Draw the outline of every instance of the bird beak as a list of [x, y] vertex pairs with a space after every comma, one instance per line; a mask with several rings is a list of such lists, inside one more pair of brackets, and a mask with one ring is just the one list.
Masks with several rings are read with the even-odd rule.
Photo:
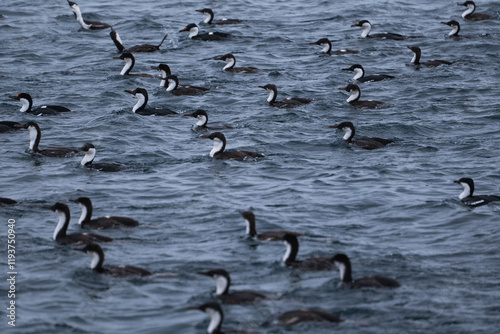
[[17, 99], [18, 97], [18, 95], [11, 95], [13, 96], [9, 96], [9, 98], [13, 99]]
[[119, 57], [112, 57], [112, 59], [122, 59]]
[[220, 56], [218, 56], [212, 59], [217, 60], [225, 60], [221, 58], [223, 57]]
[[181, 32], [189, 30], [187, 28], [187, 27], [184, 27], [183, 29], [178, 32]]
[[210, 276], [208, 272], [201, 271], [197, 271], [196, 273], [202, 275]]
[[198, 138], [210, 139], [209, 136], [203, 135]]
[[135, 91], [133, 90], [124, 90], [124, 92], [125, 92], [135, 95]]
[[84, 147], [82, 146], [83, 147], [78, 147], [77, 150], [80, 151], [84, 151]]
[[41, 206], [41, 208], [45, 209], [52, 210], [52, 206], [47, 206], [43, 205], [45, 206]]
[[199, 307], [197, 306], [190, 306], [185, 309], [187, 310], [199, 310]]
[[351, 27], [355, 27], [359, 26], [359, 22], [355, 23], [357, 24], [351, 25]]
[[14, 127], [17, 128], [26, 128], [25, 125], [18, 124], [14, 124]]
[[150, 68], [155, 70], [159, 70], [159, 67], [157, 66], [151, 66]]
[[267, 89], [263, 86], [257, 86], [260, 88]]
[[455, 180], [452, 182], [459, 184], [460, 184], [459, 180]]
[[316, 42], [312, 42], [314, 43], [307, 43], [310, 45], [315, 45], [319, 43]]
[[196, 12], [200, 12], [200, 13], [204, 11], [200, 10], [195, 10]]
[[335, 126], [329, 126], [329, 128], [334, 128], [339, 129], [339, 126], [337, 125], [333, 125]]
[[342, 88], [338, 88], [338, 90], [342, 90], [346, 91], [347, 87], [340, 87]]
[[196, 117], [192, 114], [194, 113], [191, 113], [187, 114], [183, 114], [184, 117]]
[[412, 46], [407, 46], [407, 48], [411, 50]]
[[447, 25], [447, 22], [439, 22], [442, 24]]
[[84, 248], [72, 248], [72, 250], [78, 251], [85, 252]]
[[76, 203], [77, 201], [78, 200], [70, 199], [68, 200], [71, 202]]
[[343, 68], [342, 70], [351, 70], [351, 67], [347, 68]]

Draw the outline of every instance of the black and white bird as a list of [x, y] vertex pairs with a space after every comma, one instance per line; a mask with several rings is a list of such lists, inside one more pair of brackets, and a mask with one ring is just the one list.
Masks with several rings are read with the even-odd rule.
[[287, 233], [283, 235], [282, 239], [286, 247], [286, 251], [283, 257], [283, 263], [287, 266], [304, 270], [310, 271], [331, 270], [333, 267], [333, 263], [331, 258], [325, 257], [319, 257], [307, 258], [303, 260], [297, 260], [296, 257], [298, 253], [299, 249], [299, 244], [297, 236], [293, 234]]
[[210, 322], [207, 329], [207, 334], [227, 334], [248, 333], [250, 332], [239, 330], [226, 330], [222, 331], [222, 325], [224, 318], [224, 314], [222, 309], [220, 305], [216, 302], [210, 302], [202, 305], [196, 306], [187, 307], [186, 310], [199, 310], [206, 313], [210, 318]]
[[199, 109], [194, 112], [182, 115], [185, 117], [192, 117], [197, 119], [197, 122], [192, 126], [192, 130], [196, 132], [214, 130], [231, 129], [235, 127], [233, 127], [225, 125], [219, 125], [221, 124], [208, 126], [208, 115], [206, 111], [202, 109]]
[[476, 5], [475, 5], [474, 1], [466, 1], [463, 3], [457, 3], [458, 6], [465, 6], [466, 10], [463, 12], [461, 16], [466, 20], [476, 21], [493, 19], [493, 17], [487, 14], [479, 13], [474, 13], [476, 9]]
[[220, 25], [237, 24], [242, 23], [242, 20], [236, 19], [228, 19], [224, 18], [219, 20], [214, 20], [214, 12], [209, 8], [203, 8], [205, 9], [195, 10], [205, 15], [205, 19], [204, 19], [203, 23], [208, 24], [216, 24]]
[[288, 311], [282, 314], [278, 317], [278, 321], [280, 325], [293, 325], [304, 322], [342, 322], [343, 320], [337, 316], [327, 311], [319, 309], [299, 309], [297, 310]]
[[80, 217], [78, 223], [82, 228], [89, 229], [94, 229], [96, 230], [113, 228], [118, 227], [135, 227], [139, 225], [139, 222], [136, 220], [128, 217], [114, 216], [106, 216], [92, 219], [93, 209], [92, 201], [87, 197], [81, 197], [74, 200], [69, 199], [80, 206], [82, 212]]
[[39, 154], [50, 157], [66, 157], [74, 155], [78, 150], [68, 148], [60, 147], [50, 147], [43, 149], [39, 149], [39, 145], [41, 138], [41, 130], [38, 124], [34, 122], [30, 121], [20, 127], [28, 129], [30, 138], [29, 151], [34, 154]]
[[158, 45], [146, 44], [137, 45], [130, 48], [125, 48], [121, 39], [118, 33], [114, 30], [110, 31], [110, 36], [113, 41], [119, 52], [137, 53], [146, 52], [153, 52], [158, 51], [160, 50], [163, 43], [167, 37], [168, 33], [166, 34]]
[[56, 105], [46, 105], [38, 107], [33, 109], [33, 102], [32, 98], [29, 94], [25, 93], [21, 93], [9, 97], [17, 100], [21, 102], [22, 106], [19, 112], [24, 112], [36, 115], [56, 115], [61, 113], [70, 112], [71, 110], [65, 107]]
[[231, 279], [229, 273], [224, 269], [215, 269], [207, 271], [198, 271], [197, 274], [208, 276], [213, 278], [216, 282], [216, 290], [215, 294], [217, 298], [218, 298], [225, 303], [230, 304], [239, 304], [252, 303], [257, 301], [261, 299], [265, 299], [267, 297], [265, 295], [257, 292], [247, 290], [233, 291], [229, 292], [230, 287], [231, 283]]
[[23, 125], [17, 122], [11, 121], [0, 121], [0, 133], [2, 133], [15, 130], [19, 130], [24, 127], [23, 126]]
[[256, 226], [255, 214], [251, 211], [239, 211], [243, 218], [246, 224], [246, 232], [247, 236], [251, 238], [255, 238], [259, 240], [268, 241], [277, 241], [282, 240], [285, 234], [291, 234], [297, 236], [302, 236], [302, 234], [295, 232], [283, 230], [272, 231], [268, 231], [261, 233], [257, 233]]
[[293, 108], [311, 103], [312, 101], [311, 99], [303, 98], [299, 98], [295, 97], [283, 99], [284, 100], [276, 101], [278, 93], [276, 85], [272, 84], [268, 84], [264, 86], [257, 86], [260, 88], [266, 89], [269, 93], [267, 101], [271, 106], [279, 108]]
[[404, 40], [408, 37], [400, 34], [392, 33], [385, 32], [385, 33], [370, 34], [372, 27], [371, 23], [367, 20], [362, 20], [357, 22], [356, 23], [356, 24], [350, 26], [353, 27], [361, 27], [362, 29], [361, 37], [364, 38], [390, 39], [393, 40]]
[[447, 22], [439, 22], [442, 24], [450, 26], [453, 29], [448, 33], [448, 37], [462, 37], [458, 35], [460, 31], [460, 23], [455, 20], [451, 20]]
[[124, 166], [114, 163], [93, 163], [96, 155], [96, 150], [95, 146], [91, 143], [87, 143], [77, 149], [80, 151], [85, 152], [85, 154], [80, 164], [85, 167], [91, 169], [107, 172], [116, 172], [124, 170]]
[[421, 51], [420, 47], [416, 46], [407, 46], [413, 53], [413, 57], [411, 61], [412, 64], [416, 66], [432, 67], [436, 67], [442, 65], [451, 65], [452, 63], [453, 62], [442, 60], [435, 60], [435, 59], [424, 62], [420, 62], [421, 55]]
[[394, 76], [381, 74], [365, 76], [365, 71], [361, 64], [355, 64], [347, 68], [341, 69], [347, 71], [351, 71], [355, 73], [354, 77], [351, 79], [361, 82], [381, 81], [383, 80], [390, 79], [394, 78]]
[[160, 83], [160, 87], [166, 87], [166, 80], [169, 75], [172, 75], [170, 67], [166, 64], [165, 64], [162, 63], [157, 66], [151, 66], [151, 68], [160, 72], [160, 76], [161, 80]]
[[209, 155], [214, 159], [219, 160], [233, 160], [242, 161], [265, 157], [263, 155], [256, 152], [242, 150], [238, 150], [224, 151], [226, 146], [226, 138], [221, 132], [215, 132], [207, 136], [201, 136], [201, 138], [211, 139], [213, 142], [213, 147]]
[[334, 51], [332, 51], [332, 45], [331, 41], [327, 38], [322, 38], [317, 41], [312, 43], [309, 43], [309, 45], [318, 45], [322, 47], [321, 53], [322, 52], [329, 55], [335, 55], [354, 54], [358, 54], [359, 52], [360, 51], [346, 49], [342, 49]]
[[500, 196], [492, 195], [478, 195], [474, 196], [474, 181], [470, 178], [462, 178], [453, 182], [459, 184], [463, 187], [463, 192], [459, 195], [459, 199], [461, 200], [463, 204], [473, 207], [480, 206], [487, 204], [494, 201], [500, 201]]
[[133, 266], [126, 265], [122, 265], [110, 266], [103, 267], [103, 263], [105, 258], [104, 253], [101, 247], [97, 244], [93, 243], [88, 243], [84, 248], [80, 249], [73, 249], [85, 253], [92, 257], [90, 268], [97, 273], [102, 274], [109, 275], [115, 277], [142, 276], [148, 276], [153, 274], [145, 269]]
[[348, 143], [359, 147], [364, 149], [371, 150], [381, 148], [393, 142], [392, 140], [375, 137], [370, 138], [366, 137], [354, 139], [355, 133], [355, 128], [352, 122], [343, 122], [334, 126], [330, 126], [330, 128], [334, 128], [339, 129], [345, 132], [343, 139]]
[[133, 95], [137, 98], [137, 102], [132, 109], [134, 113], [145, 116], [162, 116], [173, 115], [178, 114], [170, 109], [162, 108], [147, 108], [148, 98], [148, 94], [146, 89], [142, 88], [137, 88], [134, 90], [124, 90], [124, 91]]
[[212, 32], [200, 34], [199, 29], [197, 25], [193, 23], [191, 23], [178, 32], [181, 32], [188, 31], [189, 33], [188, 37], [191, 39], [207, 41], [211, 41], [226, 40], [232, 37], [231, 34], [219, 32]]
[[81, 10], [77, 4], [69, 0], [67, 0], [68, 3], [70, 7], [74, 14], [77, 21], [82, 27], [83, 28], [87, 30], [99, 30], [106, 29], [108, 28], [113, 29], [111, 25], [105, 23], [99, 22], [85, 21], [82, 16]]
[[92, 233], [79, 233], [67, 234], [67, 229], [69, 225], [70, 219], [70, 211], [68, 206], [62, 203], [58, 202], [52, 206], [43, 206], [43, 208], [53, 210], [59, 217], [59, 219], [53, 234], [53, 240], [59, 243], [64, 244], [70, 244], [74, 245], [81, 244], [87, 244], [93, 242], [109, 242], [114, 239], [108, 237]]
[[355, 280], [352, 279], [351, 263], [348, 257], [344, 254], [336, 254], [332, 259], [334, 265], [339, 269], [341, 282], [347, 285], [352, 289], [365, 288], [365, 287], [376, 288], [394, 288], [399, 287], [402, 285], [394, 279], [388, 277], [382, 276], [368, 276]]
[[236, 61], [236, 59], [233, 54], [229, 53], [222, 56], [215, 57], [214, 60], [219, 60], [224, 61], [227, 63], [223, 68], [224, 71], [232, 72], [237, 73], [256, 73], [260, 71], [258, 68], [252, 67], [235, 67]]
[[123, 52], [119, 57], [113, 57], [113, 59], [119, 59], [124, 60], [125, 64], [120, 73], [120, 75], [134, 76], [139, 77], [144, 77], [153, 78], [155, 77], [149, 74], [142, 74], [130, 73], [134, 67], [135, 63], [135, 58], [132, 53], [127, 52]]
[[193, 96], [205, 94], [209, 91], [209, 88], [203, 87], [194, 86], [186, 85], [183, 86], [179, 85], [179, 81], [177, 75], [170, 75], [166, 77], [165, 86], [166, 92], [170, 92], [174, 95], [186, 95]]
[[381, 106], [384, 105], [384, 102], [372, 100], [359, 100], [361, 96], [361, 92], [359, 86], [358, 86], [354, 84], [350, 84], [345, 87], [338, 88], [338, 90], [341, 90], [346, 91], [351, 94], [346, 101], [351, 105], [358, 108], [363, 109], [373, 109]]

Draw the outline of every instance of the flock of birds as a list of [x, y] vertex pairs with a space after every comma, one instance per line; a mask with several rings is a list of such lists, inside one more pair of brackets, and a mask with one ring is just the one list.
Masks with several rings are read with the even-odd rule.
[[[352, 276], [351, 262], [346, 254], [337, 254], [332, 257], [321, 257], [297, 259], [300, 233], [289, 231], [269, 231], [257, 233], [254, 213], [250, 211], [240, 211], [246, 225], [246, 232], [249, 238], [265, 241], [283, 241], [286, 247], [282, 262], [288, 267], [311, 271], [338, 268], [341, 282], [351, 289], [367, 287], [376, 288], [395, 288], [400, 286], [399, 282], [392, 278], [380, 276], [370, 276], [354, 280]], [[125, 61], [121, 75], [157, 78], [164, 89], [174, 95], [200, 95], [207, 92], [209, 88], [180, 85], [178, 77], [172, 74], [168, 65], [160, 64], [151, 68], [160, 72], [160, 77], [132, 72], [135, 62], [134, 53], [159, 51], [168, 34], [156, 45], [144, 44], [126, 48], [119, 35], [110, 24], [86, 21], [76, 3], [67, 0], [76, 19], [83, 29], [96, 30], [111, 29], [110, 36], [121, 55], [113, 58]], [[98, 234], [88, 232], [68, 234], [67, 230], [70, 222], [70, 210], [66, 204], [58, 203], [46, 208], [55, 212], [59, 219], [52, 238], [57, 242], [68, 245], [85, 245], [76, 249], [92, 256], [90, 267], [97, 273], [120, 277], [134, 275], [145, 276], [154, 274], [147, 270], [129, 265], [104, 266], [104, 252], [98, 243], [111, 242], [111, 238]], [[40, 125], [32, 121], [23, 124], [3, 120], [0, 124], [0, 132], [22, 129], [28, 129], [30, 139], [29, 150], [32, 154], [38, 154], [50, 157], [68, 157], [80, 152], [85, 153], [80, 165], [102, 171], [117, 172], [125, 169], [120, 164], [94, 163], [97, 148], [90, 142], [76, 149], [59, 147], [39, 148], [41, 137]], [[199, 271], [198, 274], [211, 277], [216, 281], [215, 297], [225, 304], [237, 304], [252, 303], [269, 297], [264, 294], [253, 291], [230, 291], [231, 277], [225, 269], [219, 268], [206, 271]], [[89, 230], [101, 230], [110, 228], [139, 226], [139, 222], [132, 218], [111, 216], [92, 219], [93, 208], [91, 200], [85, 196], [71, 201], [79, 205], [82, 212], [78, 222], [81, 228]], [[200, 136], [214, 141], [210, 156], [215, 159], [228, 160], [252, 160], [265, 157], [261, 153], [239, 150], [226, 151], [226, 138], [220, 131]], [[343, 320], [327, 311], [315, 309], [300, 309], [287, 312], [278, 317], [279, 323], [289, 325], [305, 321], [322, 321], [339, 322]], [[383, 148], [394, 141], [382, 138], [355, 138], [355, 128], [352, 122], [346, 121], [330, 127], [344, 131], [344, 140], [348, 143], [367, 150]], [[138, 98], [131, 111], [142, 116], [159, 116], [178, 115], [176, 111], [148, 107], [148, 92], [143, 87], [124, 91]], [[66, 107], [51, 105], [34, 108], [31, 96], [25, 92], [9, 97], [22, 103], [21, 112], [37, 115], [55, 115], [72, 111]], [[466, 206], [477, 206], [500, 200], [500, 196], [474, 196], [474, 181], [468, 177], [454, 181], [464, 188], [459, 197]], [[313, 103], [311, 99], [297, 97], [277, 100], [278, 90], [275, 84], [267, 84], [259, 87], [268, 92], [267, 102], [275, 108], [292, 108]], [[202, 305], [188, 308], [206, 312], [211, 318], [207, 331], [211, 333], [220, 333], [224, 315], [219, 302], [210, 302]], [[347, 102], [356, 108], [371, 109], [383, 106], [384, 102], [360, 99], [361, 91], [359, 86], [352, 83], [338, 89], [350, 93]], [[217, 32], [201, 33], [197, 24], [189, 24], [179, 32], [189, 32], [188, 38], [206, 41], [217, 41], [231, 38], [230, 34]], [[183, 116], [196, 118], [193, 131], [203, 132], [232, 128], [229, 126], [208, 126], [208, 116], [206, 111], [200, 109]], [[371, 34], [372, 27], [369, 21], [363, 19], [352, 26], [362, 28], [361, 37], [400, 40], [407, 40], [413, 37], [391, 33]], [[388, 75], [366, 75], [362, 65], [355, 64], [342, 70], [354, 72], [353, 81], [359, 83], [394, 79]], [[236, 59], [232, 53], [213, 58], [227, 63], [222, 70], [237, 73], [258, 73], [260, 69], [253, 67], [236, 67]], [[421, 49], [417, 46], [407, 46], [413, 53], [412, 64], [416, 66], [434, 67], [453, 64], [449, 61], [439, 60], [420, 61]], [[490, 15], [476, 13], [473, 0], [458, 4], [467, 8], [462, 15], [463, 19], [475, 21], [493, 19]], [[214, 20], [214, 13], [210, 8], [196, 10], [206, 16], [203, 22], [207, 25], [239, 24], [242, 20], [232, 19]], [[320, 45], [325, 54], [357, 54], [356, 50], [344, 50], [332, 51], [332, 43], [326, 38], [322, 38], [310, 45]], [[451, 27], [450, 37], [459, 37], [460, 24], [454, 20], [442, 23]], [[17, 201], [0, 197], [0, 205], [15, 205]]]

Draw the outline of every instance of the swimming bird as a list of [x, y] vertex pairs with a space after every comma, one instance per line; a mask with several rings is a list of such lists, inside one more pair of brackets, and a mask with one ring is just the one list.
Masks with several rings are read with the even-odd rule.
[[192, 128], [194, 132], [201, 131], [215, 130], [228, 129], [232, 129], [233, 127], [225, 125], [221, 125], [209, 126], [207, 125], [208, 121], [208, 115], [206, 111], [202, 109], [199, 109], [192, 113], [185, 114], [182, 116], [187, 117], [192, 117], [197, 118], [198, 122], [194, 124]]
[[363, 38], [374, 38], [383, 39], [400, 40], [404, 40], [408, 37], [400, 34], [392, 33], [383, 33], [371, 34], [370, 36], [370, 32], [372, 27], [371, 23], [367, 20], [362, 20], [357, 22], [356, 23], [356, 24], [350, 26], [353, 27], [362, 27], [362, 31], [361, 36]]
[[205, 41], [210, 41], [225, 40], [231, 38], [231, 34], [219, 32], [211, 32], [207, 33], [199, 34], [199, 29], [197, 25], [193, 23], [191, 23], [178, 32], [181, 32], [188, 31], [189, 33], [188, 37], [191, 39], [197, 39]]
[[246, 234], [251, 238], [257, 238], [258, 240], [269, 241], [277, 241], [282, 240], [285, 234], [291, 234], [297, 236], [302, 236], [302, 234], [295, 232], [283, 230], [273, 231], [268, 231], [261, 233], [257, 233], [256, 229], [255, 214], [251, 211], [239, 211], [245, 221], [246, 225]]
[[370, 150], [384, 147], [388, 144], [393, 143], [392, 140], [375, 137], [371, 138], [363, 137], [365, 138], [358, 138], [354, 139], [355, 129], [353, 123], [349, 122], [343, 122], [339, 124], [334, 126], [329, 126], [330, 128], [334, 128], [342, 130], [345, 132], [343, 139], [348, 143], [355, 145], [361, 148]]
[[367, 276], [356, 280], [352, 280], [351, 265], [349, 258], [344, 254], [336, 254], [332, 259], [333, 263], [339, 270], [342, 283], [347, 284], [351, 289], [355, 289], [367, 287], [376, 288], [394, 288], [399, 287], [402, 285], [394, 279], [388, 277], [380, 276]]
[[105, 258], [104, 253], [101, 247], [97, 244], [93, 243], [88, 243], [84, 248], [80, 249], [75, 249], [73, 250], [81, 251], [87, 254], [92, 257], [90, 268], [97, 273], [102, 274], [109, 275], [115, 277], [140, 276], [148, 276], [153, 274], [145, 269], [133, 266], [126, 265], [110, 266], [103, 267], [103, 263]]
[[303, 322], [319, 321], [322, 322], [328, 321], [329, 322], [340, 322], [344, 321], [337, 316], [327, 311], [322, 310], [318, 309], [300, 309], [296, 310], [288, 311], [280, 315], [278, 319], [280, 325], [294, 325]]
[[461, 37], [457, 34], [460, 32], [460, 23], [455, 20], [451, 20], [447, 22], [439, 22], [442, 24], [452, 27], [452, 32], [451, 30], [448, 34], [449, 37]]
[[379, 75], [381, 74], [375, 75], [365, 76], [365, 71], [361, 64], [355, 64], [347, 68], [341, 70], [352, 71], [355, 73], [353, 80], [356, 80], [360, 82], [381, 81], [386, 79], [390, 79], [394, 78], [394, 76], [388, 75]]
[[203, 22], [206, 24], [217, 24], [222, 25], [233, 24], [237, 24], [242, 23], [242, 20], [236, 19], [222, 19], [214, 21], [214, 14], [212, 10], [208, 8], [203, 8], [205, 9], [195, 10], [205, 15], [205, 18]]
[[224, 151], [226, 144], [226, 138], [221, 132], [215, 132], [207, 136], [202, 136], [200, 137], [213, 140], [213, 147], [210, 153], [211, 157], [218, 160], [234, 160], [241, 161], [263, 157], [263, 155], [258, 153], [249, 151], [239, 150]]
[[0, 133], [7, 132], [13, 130], [19, 130], [23, 127], [21, 123], [10, 121], [0, 121]]
[[120, 73], [120, 75], [134, 76], [139, 77], [143, 77], [154, 78], [154, 76], [147, 74], [140, 74], [130, 73], [133, 68], [135, 64], [135, 58], [132, 54], [128, 52], [124, 52], [118, 57], [113, 57], [113, 59], [119, 59], [124, 60], [125, 64]]
[[137, 102], [134, 106], [132, 110], [135, 113], [145, 116], [152, 116], [150, 115], [159, 116], [173, 115], [178, 114], [171, 110], [163, 108], [159, 109], [160, 108], [148, 108], [147, 106], [148, 98], [148, 94], [145, 88], [137, 88], [134, 90], [124, 90], [124, 91], [133, 95], [137, 98]]
[[32, 98], [29, 94], [25, 93], [21, 93], [8, 97], [10, 98], [18, 100], [22, 103], [22, 108], [21, 106], [20, 112], [24, 112], [36, 115], [55, 115], [64, 112], [70, 112], [71, 110], [65, 107], [56, 105], [51, 105], [41, 106], [32, 110], [33, 102]]
[[167, 92], [170, 92], [175, 95], [187, 95], [191, 96], [200, 95], [204, 94], [210, 90], [205, 87], [201, 87], [185, 85], [183, 86], [179, 85], [179, 81], [177, 75], [169, 75], [166, 79], [165, 87]]
[[338, 88], [338, 90], [343, 90], [348, 92], [351, 94], [347, 100], [346, 101], [351, 105], [358, 108], [363, 109], [373, 109], [378, 107], [384, 104], [384, 102], [372, 100], [362, 100], [364, 101], [359, 100], [361, 96], [361, 92], [359, 86], [358, 86], [354, 84], [350, 84], [345, 87]]
[[214, 60], [219, 60], [228, 62], [227, 63], [223, 68], [223, 70], [230, 72], [241, 73], [256, 73], [260, 71], [258, 68], [252, 67], [235, 67], [236, 61], [234, 55], [229, 53], [222, 56], [215, 57]]
[[166, 34], [158, 45], [144, 44], [134, 46], [130, 48], [125, 48], [121, 39], [118, 33], [114, 30], [110, 31], [110, 36], [113, 41], [119, 52], [138, 53], [143, 52], [153, 52], [158, 51], [160, 50], [163, 43], [167, 37], [168, 33]]
[[245, 333], [249, 333], [249, 332], [238, 330], [226, 330], [222, 331], [221, 327], [224, 319], [224, 315], [223, 311], [221, 307], [218, 303], [214, 302], [210, 302], [199, 306], [193, 306], [185, 308], [188, 310], [199, 310], [205, 312], [210, 318], [210, 322], [207, 329], [207, 334], [230, 334]]
[[106, 216], [92, 219], [93, 209], [92, 201], [87, 197], [80, 197], [75, 200], [70, 199], [70, 201], [75, 203], [79, 205], [82, 211], [81, 215], [79, 219], [78, 223], [82, 228], [99, 230], [100, 229], [106, 229], [118, 227], [134, 227], [139, 225], [139, 222], [136, 220], [128, 217], [112, 216]]
[[474, 12], [476, 8], [474, 1], [466, 1], [463, 3], [457, 3], [458, 6], [464, 6], [468, 8], [463, 12], [461, 16], [466, 20], [476, 21], [493, 19], [493, 17], [487, 14], [478, 13], [474, 14]]
[[166, 81], [165, 79], [170, 75], [172, 75], [170, 67], [166, 64], [165, 64], [162, 63], [157, 66], [151, 66], [151, 68], [160, 72], [160, 78], [162, 79], [160, 83], [160, 87], [162, 87], [166, 86]]
[[216, 282], [216, 295], [219, 299], [225, 303], [232, 304], [238, 304], [251, 303], [256, 301], [260, 299], [264, 299], [267, 297], [260, 293], [246, 290], [242, 291], [233, 291], [229, 292], [231, 281], [229, 273], [224, 269], [215, 269], [207, 271], [198, 271], [197, 274], [208, 276], [212, 277]]
[[89, 30], [100, 30], [110, 28], [112, 29], [112, 26], [108, 24], [100, 22], [96, 22], [86, 21], [83, 19], [81, 11], [78, 5], [75, 3], [69, 0], [67, 0], [68, 3], [70, 7], [74, 14], [77, 21], [84, 29]]
[[35, 154], [39, 154], [50, 157], [65, 157], [70, 156], [77, 152], [77, 150], [68, 148], [60, 147], [49, 147], [45, 149], [40, 150], [38, 147], [41, 139], [41, 130], [38, 124], [34, 122], [30, 121], [25, 124], [20, 126], [29, 130], [30, 143], [29, 147], [29, 151]]
[[59, 215], [59, 219], [53, 234], [53, 240], [54, 240], [62, 244], [70, 244], [74, 245], [81, 244], [87, 244], [93, 242], [109, 242], [114, 239], [100, 235], [91, 233], [79, 233], [67, 234], [67, 229], [69, 225], [70, 219], [70, 211], [68, 206], [62, 203], [58, 202], [52, 206], [43, 206], [43, 208], [52, 210]]
[[14, 205], [18, 203], [18, 202], [12, 199], [3, 197], [0, 197], [0, 206], [5, 206]]
[[309, 43], [309, 45], [318, 45], [322, 47], [322, 52], [326, 54], [342, 55], [345, 54], [358, 54], [359, 52], [360, 51], [345, 49], [341, 49], [336, 51], [332, 51], [332, 45], [331, 41], [327, 38], [322, 38], [317, 41], [312, 43]]
[[332, 259], [325, 257], [319, 257], [309, 258], [302, 260], [296, 260], [299, 248], [299, 243], [296, 235], [287, 233], [285, 233], [282, 238], [286, 247], [286, 252], [283, 258], [283, 263], [287, 266], [304, 270], [310, 271], [331, 270], [333, 267]]
[[113, 163], [93, 163], [96, 154], [96, 150], [95, 146], [91, 143], [87, 143], [77, 149], [79, 151], [86, 152], [80, 164], [85, 167], [101, 171], [110, 172], [115, 172], [123, 170], [124, 168], [122, 165]]
[[450, 65], [453, 63], [448, 61], [442, 60], [431, 60], [424, 62], [420, 62], [421, 53], [421, 49], [417, 46], [407, 46], [413, 53], [414, 54], [412, 59], [411, 62], [413, 65], [419, 66], [432, 67], [436, 67], [442, 65]]
[[268, 84], [264, 86], [258, 86], [259, 88], [263, 88], [269, 92], [269, 97], [268, 95], [267, 101], [271, 106], [279, 108], [292, 108], [303, 105], [308, 104], [312, 102], [312, 100], [305, 98], [299, 98], [295, 97], [283, 99], [284, 100], [276, 101], [278, 93], [276, 85], [272, 84]]
[[500, 196], [492, 195], [483, 195], [475, 196], [473, 195], [474, 191], [474, 181], [470, 178], [462, 178], [453, 182], [459, 184], [463, 187], [463, 192], [459, 195], [459, 199], [461, 200], [463, 204], [473, 207], [480, 206], [487, 204], [494, 201], [500, 201]]

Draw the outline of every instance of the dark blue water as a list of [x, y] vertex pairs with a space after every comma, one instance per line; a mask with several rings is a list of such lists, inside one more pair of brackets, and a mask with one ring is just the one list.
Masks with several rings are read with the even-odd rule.
[[[205, 314], [184, 309], [213, 300], [214, 281], [194, 272], [223, 266], [232, 274], [234, 289], [254, 289], [274, 297], [250, 306], [222, 305], [226, 314], [224, 328], [250, 329], [268, 333], [471, 333], [491, 333], [500, 327], [500, 272], [498, 203], [470, 210], [457, 200], [462, 188], [451, 181], [467, 175], [476, 181], [477, 194], [500, 194], [499, 153], [500, 143], [498, 85], [500, 81], [500, 21], [467, 22], [460, 18], [461, 10], [454, 1], [380, 2], [352, 1], [244, 1], [238, 2], [78, 1], [85, 18], [113, 24], [127, 47], [143, 43], [157, 44], [166, 32], [170, 33], [161, 52], [136, 55], [135, 73], [157, 74], [150, 67], [166, 62], [183, 84], [208, 86], [211, 93], [198, 97], [174, 96], [159, 88], [158, 80], [119, 76], [123, 61], [111, 59], [119, 54], [106, 31], [83, 31], [77, 23], [65, 0], [35, 2], [22, 0], [1, 7], [0, 38], [1, 120], [37, 121], [42, 129], [41, 147], [58, 146], [78, 147], [90, 141], [98, 148], [96, 162], [117, 162], [131, 167], [126, 172], [106, 173], [80, 168], [81, 154], [71, 158], [34, 157], [25, 152], [29, 141], [27, 130], [0, 134], [1, 157], [0, 162], [1, 196], [18, 200], [22, 205], [1, 209], [1, 245], [7, 244], [7, 219], [15, 219], [17, 236], [17, 317], [15, 333], [204, 333], [209, 322]], [[177, 273], [175, 277], [117, 279], [98, 275], [88, 268], [91, 258], [51, 241], [58, 216], [39, 207], [60, 201], [69, 204], [73, 218], [68, 232], [76, 232], [79, 208], [68, 199], [86, 195], [94, 201], [96, 217], [110, 214], [134, 217], [141, 222], [140, 228], [102, 231], [116, 240], [104, 246], [107, 264], [135, 264], [156, 273]], [[376, 273], [393, 277], [403, 283], [400, 289], [351, 291], [339, 287], [338, 271], [304, 272], [283, 267], [280, 262], [285, 249], [281, 243], [258, 243], [246, 240], [243, 220], [237, 211], [252, 209], [256, 215], [258, 230], [289, 229], [303, 233], [299, 257], [345, 253], [352, 257], [354, 278]], [[208, 155], [213, 143], [191, 131], [192, 117], [143, 117], [130, 112], [137, 99], [123, 91], [141, 87], [148, 89], [150, 104], [184, 113], [206, 108], [212, 122], [234, 125], [235, 129], [225, 130], [229, 148], [249, 149], [266, 155], [258, 162], [213, 161]], [[345, 103], [346, 95], [337, 89], [348, 84], [352, 73], [340, 70], [359, 62], [369, 74], [382, 73], [397, 76], [394, 80], [361, 84], [362, 98], [387, 102], [386, 108], [360, 111]], [[224, 42], [196, 42], [177, 32], [189, 23], [202, 21], [204, 16], [194, 10], [211, 6], [218, 17], [246, 19], [244, 24], [212, 28], [201, 24], [199, 29], [231, 32], [235, 38]], [[307, 323], [286, 329], [277, 325], [274, 317], [293, 308], [323, 308], [347, 320], [340, 324]], [[390, 138], [397, 143], [381, 150], [367, 151], [345, 145], [339, 132], [327, 126], [352, 120], [359, 135]], [[36, 104], [62, 104], [74, 110], [70, 115], [37, 117], [19, 113], [19, 102], [7, 97], [22, 92], [31, 93]], [[314, 99], [313, 104], [286, 111], [267, 106], [267, 93], [256, 86], [276, 83], [280, 97], [300, 96]], [[421, 37], [408, 41], [362, 40], [360, 29], [349, 26], [362, 19], [370, 19], [374, 33], [388, 31]], [[211, 58], [230, 52], [235, 53], [239, 66], [254, 66], [264, 70], [257, 75], [222, 73], [223, 64]], [[453, 66], [417, 70], [409, 64], [412, 54], [406, 45], [419, 44], [423, 61], [435, 58], [453, 61]], [[307, 44], [325, 36], [334, 42], [334, 50], [345, 48], [360, 50], [358, 55], [322, 56], [318, 47]], [[438, 23], [457, 18], [468, 38], [446, 39], [449, 27]], [[8, 287], [2, 278], [2, 330], [9, 328], [5, 314]], [[496, 15], [499, 9], [495, 1], [478, 2], [478, 11]], [[2, 247], [2, 263], [6, 263], [6, 246]]]

